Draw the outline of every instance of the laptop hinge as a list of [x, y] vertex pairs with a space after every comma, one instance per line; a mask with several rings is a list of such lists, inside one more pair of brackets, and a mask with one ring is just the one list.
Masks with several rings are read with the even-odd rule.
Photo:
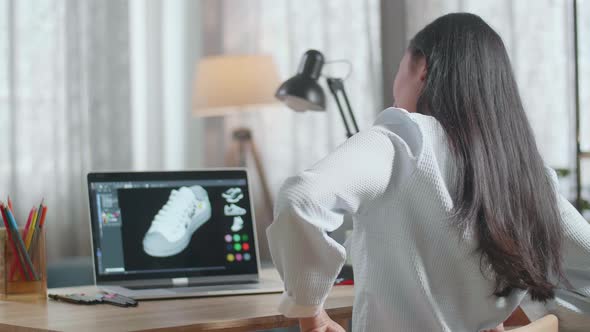
[[171, 278], [173, 286], [188, 286], [189, 282], [189, 279], [185, 277], [181, 277], [183, 278]]

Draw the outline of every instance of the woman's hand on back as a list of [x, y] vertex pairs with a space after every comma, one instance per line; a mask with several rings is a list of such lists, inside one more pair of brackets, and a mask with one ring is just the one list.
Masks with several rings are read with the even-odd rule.
[[299, 323], [301, 332], [345, 332], [345, 329], [330, 318], [323, 309], [319, 314], [313, 317], [300, 318]]

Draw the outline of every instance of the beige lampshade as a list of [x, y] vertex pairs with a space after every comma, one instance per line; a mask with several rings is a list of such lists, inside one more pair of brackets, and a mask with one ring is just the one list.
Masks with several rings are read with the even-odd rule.
[[193, 116], [219, 116], [234, 111], [247, 110], [250, 106], [271, 104], [277, 102], [274, 97], [275, 92], [280, 83], [275, 64], [271, 56], [265, 55], [249, 55], [245, 56], [218, 56], [206, 57], [199, 61], [195, 77], [193, 99]]

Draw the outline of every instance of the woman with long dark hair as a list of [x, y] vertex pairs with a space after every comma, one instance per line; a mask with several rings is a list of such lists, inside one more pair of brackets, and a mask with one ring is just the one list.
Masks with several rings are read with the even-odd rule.
[[429, 24], [413, 38], [400, 64], [394, 85], [395, 107], [381, 112], [373, 127], [354, 136], [315, 166], [286, 181], [280, 192], [273, 224], [267, 229], [272, 257], [286, 285], [279, 310], [287, 316], [299, 317], [302, 329], [312, 331], [341, 331], [321, 308], [345, 259], [345, 249], [326, 234], [341, 226], [343, 214], [352, 214], [354, 222], [351, 250], [354, 266], [356, 294], [353, 321], [354, 331], [478, 331], [494, 328], [503, 322], [528, 294], [533, 301], [545, 302], [554, 298], [557, 289], [566, 288], [590, 292], [590, 226], [570, 204], [557, 193], [555, 173], [544, 165], [525, 114], [506, 50], [500, 37], [479, 16], [461, 13], [446, 15]]

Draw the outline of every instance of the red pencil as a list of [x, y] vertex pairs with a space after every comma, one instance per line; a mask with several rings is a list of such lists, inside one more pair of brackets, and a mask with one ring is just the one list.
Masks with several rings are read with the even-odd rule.
[[11, 235], [10, 228], [8, 224], [7, 214], [6, 213], [5, 209], [7, 208], [4, 204], [0, 202], [0, 208], [4, 223], [8, 239], [14, 254], [14, 259], [19, 267], [20, 275], [25, 279], [26, 279], [24, 267], [22, 265], [18, 256], [19, 255], [19, 251], [18, 251], [14, 242]]
[[8, 207], [13, 214], [14, 212], [12, 202], [10, 198], [10, 195], [9, 197], [8, 195], [7, 200]]
[[[29, 215], [27, 221], [25, 228], [23, 232], [23, 240], [27, 236], [32, 219], [35, 210], [34, 206], [31, 210]], [[14, 274], [16, 270], [18, 260], [15, 260], [12, 264], [10, 271], [9, 278], [9, 280], [14, 280]]]
[[47, 211], [47, 206], [43, 206], [40, 222], [39, 226], [41, 229], [44, 225], [44, 223]]

